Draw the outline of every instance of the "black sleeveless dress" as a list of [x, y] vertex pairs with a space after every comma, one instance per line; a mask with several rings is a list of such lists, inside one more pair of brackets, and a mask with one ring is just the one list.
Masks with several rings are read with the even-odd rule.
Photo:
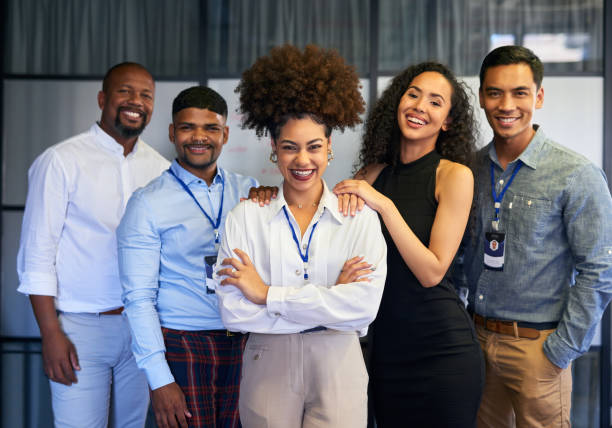
[[[372, 396], [378, 428], [433, 427], [474, 427], [484, 382], [484, 363], [471, 320], [455, 291], [448, 275], [435, 287], [426, 288], [421, 285], [403, 260], [383, 223], [383, 231], [388, 247], [388, 272], [380, 309], [373, 325], [370, 373]], [[385, 168], [375, 181], [374, 187], [393, 201], [406, 222], [421, 241], [428, 246], [437, 206], [435, 198], [436, 172], [441, 156], [434, 150], [416, 161]]]

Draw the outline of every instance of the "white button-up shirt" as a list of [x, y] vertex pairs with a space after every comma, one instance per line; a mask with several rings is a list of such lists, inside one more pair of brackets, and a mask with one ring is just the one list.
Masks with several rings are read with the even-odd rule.
[[[383, 291], [386, 274], [386, 246], [377, 214], [368, 207], [354, 217], [343, 217], [338, 210], [337, 197], [325, 186], [319, 207], [305, 233], [300, 240], [300, 230], [283, 196], [282, 189], [269, 206], [263, 207], [250, 201], [242, 202], [229, 213], [218, 258], [217, 270], [221, 268], [222, 259], [230, 257], [239, 258], [232, 250], [236, 248], [243, 250], [248, 254], [262, 280], [270, 286], [266, 305], [258, 305], [247, 300], [239, 289], [233, 286], [216, 285], [222, 319], [227, 329], [236, 331], [277, 334], [296, 333], [319, 326], [345, 331], [357, 331], [362, 335], [366, 334], [368, 326], [376, 316]], [[369, 277], [369, 281], [334, 285], [346, 260], [356, 256], [365, 256], [365, 261], [375, 266], [375, 270]], [[304, 279], [304, 264], [292, 235], [291, 229], [282, 208], [287, 208], [287, 213], [300, 243], [301, 250], [304, 255], [313, 225], [318, 222], [309, 249], [308, 280]]]
[[69, 312], [102, 312], [122, 305], [118, 268], [115, 230], [120, 221], [129, 198], [134, 190], [145, 185], [169, 166], [169, 162], [139, 138], [130, 154], [123, 156], [123, 146], [119, 144], [96, 124], [90, 130], [50, 147], [37, 158], [29, 169], [29, 185], [17, 263], [20, 284], [17, 291], [27, 294], [55, 296], [57, 310]]

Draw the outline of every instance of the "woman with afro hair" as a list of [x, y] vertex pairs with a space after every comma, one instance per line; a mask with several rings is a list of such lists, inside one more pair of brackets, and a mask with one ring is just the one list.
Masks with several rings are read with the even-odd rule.
[[338, 199], [328, 188], [321, 176], [333, 158], [331, 131], [357, 125], [364, 109], [356, 73], [336, 52], [308, 46], [303, 50], [287, 45], [272, 50], [268, 56], [261, 57], [244, 73], [237, 88], [244, 127], [253, 128], [259, 137], [267, 133], [271, 136], [271, 161], [276, 163], [283, 179], [277, 198], [263, 208], [250, 200], [241, 203], [228, 214], [218, 259], [221, 266], [217, 273], [221, 280], [217, 290], [222, 318], [228, 330], [251, 332], [244, 352], [239, 408], [242, 423], [246, 428], [261, 427], [295, 428], [306, 427], [365, 427], [367, 416], [367, 375], [359, 341], [376, 315], [382, 294], [386, 272], [386, 247], [376, 212], [367, 208], [360, 216], [344, 218], [338, 210]]
[[475, 127], [472, 109], [465, 88], [445, 65], [426, 62], [408, 68], [394, 79], [378, 101], [366, 122], [364, 139], [360, 154], [358, 180], [345, 180], [334, 187], [335, 194], [355, 194], [380, 215], [388, 248], [388, 274], [379, 313], [372, 327], [371, 356], [371, 393], [378, 427], [474, 427], [484, 380], [484, 367], [480, 348], [470, 319], [450, 280], [448, 272], [463, 237], [471, 210], [474, 183], [471, 171], [467, 166], [473, 153]]

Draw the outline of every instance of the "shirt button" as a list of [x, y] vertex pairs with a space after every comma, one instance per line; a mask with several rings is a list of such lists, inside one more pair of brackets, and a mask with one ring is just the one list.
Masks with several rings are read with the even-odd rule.
[[499, 182], [500, 185], [503, 185], [504, 184], [504, 180], [502, 179], [500, 179]]
[[303, 244], [302, 247], [305, 251], [307, 248], [307, 244]]
[[481, 294], [480, 296], [479, 294], [479, 300], [483, 300], [484, 298], [485, 297]]
[[301, 273], [301, 271], [300, 270], [296, 270], [295, 273], [298, 277]]

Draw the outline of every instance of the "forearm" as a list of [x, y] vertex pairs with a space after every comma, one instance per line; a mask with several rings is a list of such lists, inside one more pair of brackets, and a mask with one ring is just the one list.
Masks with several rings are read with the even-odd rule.
[[144, 370], [150, 385], [153, 390], [174, 381], [165, 357], [165, 346], [158, 313], [155, 307], [156, 299], [156, 290], [143, 290], [134, 290], [124, 293], [123, 300], [128, 321], [132, 335], [132, 349], [138, 367]]
[[382, 220], [390, 234], [392, 239], [404, 261], [413, 273], [419, 282], [425, 287], [431, 287], [437, 285], [441, 280], [449, 267], [448, 263], [441, 260], [429, 248], [425, 246], [406, 223], [402, 216], [395, 205], [391, 200], [387, 200], [387, 203], [379, 210]]
[[51, 334], [57, 333], [62, 331], [58, 319], [53, 296], [35, 295], [29, 295], [30, 299], [35, 316], [40, 330], [41, 336], [45, 337]]
[[376, 277], [369, 282], [358, 282], [336, 285], [330, 287], [311, 284], [301, 287], [271, 287], [267, 304], [267, 308], [270, 313], [274, 313], [289, 322], [304, 326], [333, 326], [337, 329], [344, 330], [359, 330], [369, 325], [375, 318], [382, 295], [386, 271], [385, 266], [382, 266]]
[[566, 306], [555, 332], [548, 337], [544, 345], [544, 350], [551, 361], [560, 367], [564, 368], [573, 360], [580, 356], [589, 349], [602, 315], [612, 296], [612, 279], [603, 277], [601, 282], [591, 283], [585, 278], [579, 278], [570, 289]]

